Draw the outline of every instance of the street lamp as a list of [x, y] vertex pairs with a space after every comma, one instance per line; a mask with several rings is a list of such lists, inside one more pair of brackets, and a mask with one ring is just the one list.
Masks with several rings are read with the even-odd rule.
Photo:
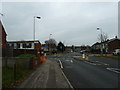
[[51, 45], [50, 38], [52, 34], [50, 34], [49, 37], [49, 52], [50, 50], [51, 46], [50, 43]]
[[0, 13], [1, 16], [4, 16], [2, 15], [4, 14]]
[[39, 19], [42, 18], [38, 16], [34, 16], [34, 24], [33, 31], [34, 29], [33, 34], [33, 39], [35, 43], [35, 18]]
[[[103, 40], [103, 34], [102, 36], [103, 32], [102, 34], [102, 28], [97, 27], [97, 30], [100, 30], [101, 33], [100, 34], [101, 44], [102, 44]], [[101, 55], [103, 53], [103, 49], [102, 45], [101, 46]]]
[[52, 34], [49, 35], [49, 41], [50, 39], [50, 38]]

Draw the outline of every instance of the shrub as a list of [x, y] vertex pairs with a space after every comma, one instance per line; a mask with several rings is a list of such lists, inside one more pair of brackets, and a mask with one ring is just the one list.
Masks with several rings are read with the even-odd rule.
[[25, 57], [31, 57], [35, 58], [36, 56], [33, 54], [22, 54], [16, 57], [22, 57], [20, 58]]

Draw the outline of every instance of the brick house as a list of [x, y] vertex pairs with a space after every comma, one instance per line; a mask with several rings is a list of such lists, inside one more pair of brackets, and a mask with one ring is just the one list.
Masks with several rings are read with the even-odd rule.
[[39, 40], [35, 40], [35, 42], [33, 41], [9, 41], [7, 42], [7, 46], [12, 48], [15, 49], [28, 49], [32, 50], [35, 49], [40, 50], [41, 48], [41, 42], [40, 44]]
[[0, 48], [6, 48], [6, 41], [7, 43], [6, 38], [7, 34], [6, 34], [5, 30], [1, 21], [0, 22]]
[[100, 50], [101, 48], [105, 51], [103, 52], [111, 53], [116, 49], [120, 48], [120, 38], [119, 40], [116, 36], [115, 38], [108, 40], [104, 42], [99, 43], [99, 42], [96, 43], [91, 46], [92, 49], [96, 50]]
[[108, 46], [108, 52], [111, 53], [116, 49], [120, 49], [120, 39], [116, 38], [109, 40], [107, 44]]

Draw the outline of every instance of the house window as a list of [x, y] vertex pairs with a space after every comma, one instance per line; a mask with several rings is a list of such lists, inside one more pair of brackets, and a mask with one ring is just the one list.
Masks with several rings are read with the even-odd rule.
[[18, 44], [14, 43], [14, 47], [17, 47], [17, 45]]
[[34, 43], [32, 43], [32, 48], [34, 48]]
[[18, 42], [17, 47], [18, 48], [20, 48], [20, 44]]
[[31, 48], [32, 44], [31, 43], [27, 43], [26, 46], [27, 48]]
[[10, 42], [9, 44], [10, 48], [12, 45]]
[[26, 48], [26, 43], [23, 43], [23, 48]]
[[12, 43], [12, 47], [14, 47], [14, 43]]

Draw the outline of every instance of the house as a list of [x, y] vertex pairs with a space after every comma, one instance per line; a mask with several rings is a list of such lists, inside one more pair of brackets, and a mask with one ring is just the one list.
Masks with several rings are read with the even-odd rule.
[[5, 30], [1, 21], [0, 22], [0, 48], [3, 48], [1, 49], [6, 48], [6, 41], [7, 43], [6, 38], [7, 34], [6, 34]]
[[34, 40], [36, 41], [9, 41], [7, 42], [7, 46], [14, 49], [28, 49], [32, 50], [35, 49], [40, 50], [41, 48], [41, 42], [40, 44], [39, 40]]
[[120, 39], [116, 38], [112, 38], [114, 39], [109, 40], [107, 44], [107, 48], [109, 53], [111, 53], [116, 49], [120, 49]]
[[66, 46], [65, 49], [65, 51], [70, 52], [71, 52], [72, 48], [72, 46]]
[[110, 53], [111, 53], [116, 49], [120, 48], [120, 38], [119, 40], [116, 36], [115, 38], [108, 40], [104, 42], [98, 42], [92, 45], [91, 48], [95, 50], [99, 50], [99, 51], [103, 50], [103, 52]]

